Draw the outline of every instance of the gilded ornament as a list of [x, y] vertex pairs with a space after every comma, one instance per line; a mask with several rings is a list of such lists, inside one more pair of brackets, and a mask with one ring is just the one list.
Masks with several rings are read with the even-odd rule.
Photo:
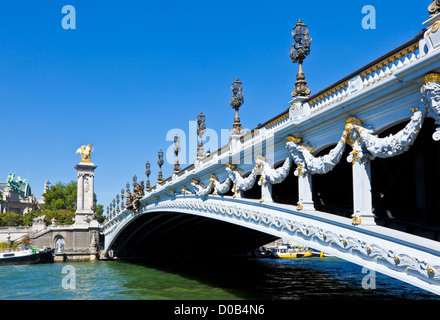
[[395, 256], [394, 259], [395, 263], [398, 264], [400, 263], [400, 258], [397, 256]]
[[288, 135], [287, 137], [287, 141], [290, 142], [294, 142], [298, 144], [304, 143], [303, 142], [303, 138], [298, 138], [292, 135]]
[[90, 156], [91, 158], [91, 152], [95, 151], [92, 148], [92, 144], [90, 144], [86, 146], [85, 145], [78, 148], [75, 154], [81, 153], [80, 154], [82, 159], [81, 162], [86, 163], [91, 163]]
[[440, 27], [440, 21], [436, 21], [432, 26], [431, 28], [431, 32], [433, 32], [433, 33], [437, 31]]
[[363, 122], [357, 118], [355, 117], [349, 117], [345, 122], [346, 126], [348, 124], [357, 124], [361, 126], [363, 126]]
[[440, 74], [438, 73], [433, 73], [426, 75], [424, 78], [424, 84], [431, 83], [435, 82], [440, 83]]
[[227, 163], [226, 166], [227, 167], [233, 169], [233, 170], [237, 168], [237, 166], [232, 164]]
[[432, 268], [428, 268], [428, 270], [427, 270], [429, 274], [429, 275], [434, 276], [435, 274], [435, 270]]
[[362, 219], [360, 215], [355, 215], [352, 219], [352, 224], [356, 225], [360, 225], [362, 223]]
[[302, 202], [299, 202], [297, 205], [296, 209], [299, 210], [303, 210], [304, 207]]

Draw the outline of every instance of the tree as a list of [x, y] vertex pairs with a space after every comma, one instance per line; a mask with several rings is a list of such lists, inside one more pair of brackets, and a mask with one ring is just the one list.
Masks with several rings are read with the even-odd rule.
[[[49, 188], [43, 195], [45, 199], [45, 203], [43, 206], [43, 211], [41, 214], [46, 214], [46, 222], [48, 225], [53, 217], [57, 220], [59, 224], [72, 224], [74, 214], [76, 211], [77, 189], [77, 181], [72, 181], [66, 184], [59, 182]], [[97, 203], [97, 198], [95, 193], [94, 195], [94, 206], [98, 221], [100, 223], [104, 222], [103, 211], [103, 205]], [[55, 214], [53, 211], [62, 211]]]
[[49, 188], [43, 195], [45, 202], [43, 206], [43, 210], [68, 210], [74, 212], [76, 211], [77, 187], [77, 182], [73, 181], [66, 184], [59, 182]]
[[23, 216], [19, 214], [11, 212], [7, 212], [5, 213], [1, 213], [0, 216], [0, 225], [4, 227], [9, 226], [18, 226], [23, 225]]

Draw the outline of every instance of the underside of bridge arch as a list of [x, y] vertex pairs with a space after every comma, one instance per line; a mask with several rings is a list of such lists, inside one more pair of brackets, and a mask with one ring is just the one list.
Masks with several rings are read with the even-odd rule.
[[114, 256], [122, 259], [135, 258], [151, 258], [160, 257], [167, 258], [199, 256], [235, 256], [250, 255], [261, 246], [278, 239], [274, 236], [233, 224], [214, 219], [188, 214], [178, 213], [161, 212], [157, 213], [150, 213], [142, 215], [132, 222], [121, 232], [112, 246]]
[[[345, 148], [345, 150], [338, 165], [336, 165], [334, 169], [326, 174], [320, 175], [318, 174], [312, 175], [312, 194], [315, 208], [317, 210], [350, 218], [353, 213], [353, 191], [352, 164], [346, 161], [350, 151], [349, 148]], [[336, 145], [331, 145], [319, 152], [315, 157], [319, 157], [328, 154]]]
[[[440, 241], [440, 143], [432, 140], [432, 134], [437, 129], [432, 118], [426, 118], [417, 139], [408, 151], [398, 156], [384, 159], [376, 158], [371, 164], [371, 174], [373, 209], [378, 224]], [[401, 130], [408, 123], [405, 121], [382, 132], [378, 137], [385, 137]]]

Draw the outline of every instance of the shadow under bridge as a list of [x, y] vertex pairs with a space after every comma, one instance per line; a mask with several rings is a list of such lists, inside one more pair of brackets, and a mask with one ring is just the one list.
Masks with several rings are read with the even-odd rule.
[[238, 225], [215, 219], [189, 214], [173, 212], [156, 212], [140, 215], [134, 219], [121, 231], [112, 247], [114, 256], [122, 259], [127, 258], [139, 258], [162, 257], [166, 258], [200, 256], [227, 256], [248, 255], [261, 246], [277, 239], [275, 236]]

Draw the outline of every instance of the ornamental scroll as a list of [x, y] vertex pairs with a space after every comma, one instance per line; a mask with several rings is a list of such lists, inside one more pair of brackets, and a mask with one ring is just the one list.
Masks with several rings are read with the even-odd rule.
[[427, 115], [435, 120], [435, 124], [438, 126], [435, 133], [432, 135], [434, 141], [440, 141], [440, 74], [429, 74], [424, 77], [424, 85], [421, 89], [422, 96], [421, 103], [426, 107]]
[[227, 164], [226, 167], [226, 171], [228, 172], [229, 178], [233, 184], [234, 197], [236, 197], [239, 193], [240, 192], [248, 190], [252, 188], [256, 180], [258, 175], [257, 169], [255, 166], [248, 177], [244, 178], [241, 175], [238, 171], [235, 165], [231, 165]]
[[307, 149], [308, 144], [302, 144], [303, 140], [292, 135], [287, 137], [286, 146], [291, 156], [297, 167], [294, 173], [297, 176], [303, 176], [308, 173], [313, 174], [325, 174], [332, 170], [339, 162], [345, 149], [345, 142], [340, 141], [328, 154], [321, 157], [314, 157], [311, 153], [312, 149]]
[[270, 164], [266, 162], [264, 157], [261, 156], [257, 157], [256, 166], [262, 178], [265, 182], [269, 182], [272, 184], [278, 184], [285, 180], [289, 173], [293, 162], [290, 155], [288, 155], [282, 166], [276, 169], [273, 169]]

